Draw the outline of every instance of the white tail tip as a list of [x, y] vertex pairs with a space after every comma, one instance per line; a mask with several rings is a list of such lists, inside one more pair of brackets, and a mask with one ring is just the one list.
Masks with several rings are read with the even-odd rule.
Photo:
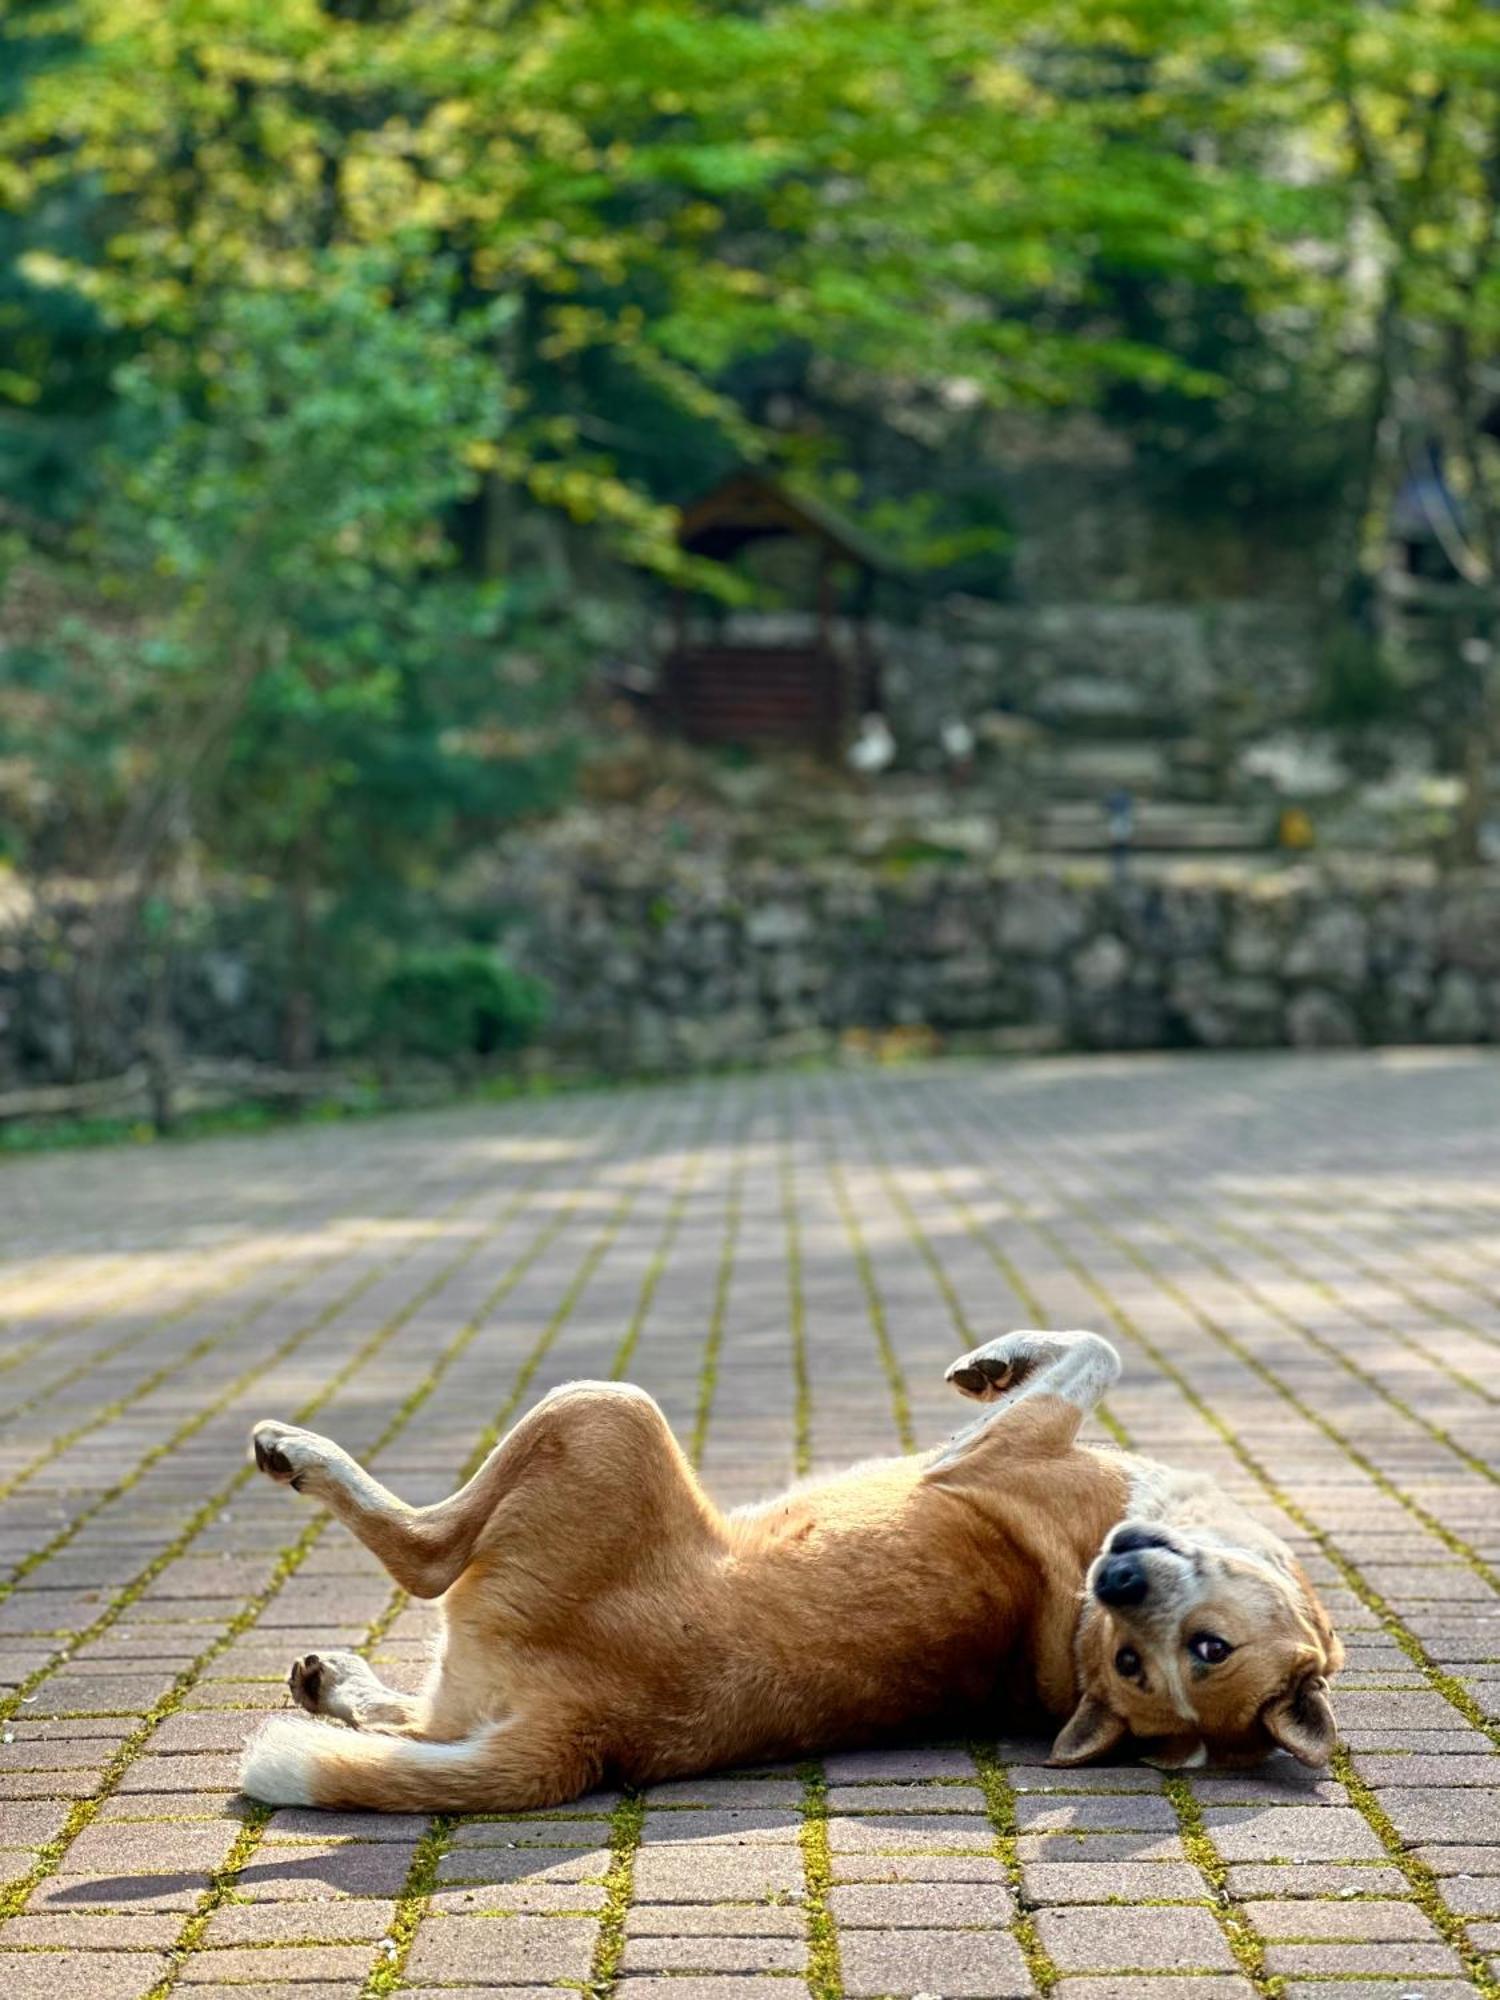
[[312, 1776], [318, 1761], [318, 1738], [328, 1733], [326, 1725], [283, 1717], [270, 1719], [249, 1740], [242, 1755], [239, 1773], [240, 1788], [247, 1796], [262, 1803], [279, 1806], [307, 1806], [313, 1804]]

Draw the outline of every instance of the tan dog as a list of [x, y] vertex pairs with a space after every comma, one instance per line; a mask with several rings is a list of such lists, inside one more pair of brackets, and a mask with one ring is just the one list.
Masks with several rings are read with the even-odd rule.
[[255, 1428], [256, 1463], [331, 1508], [412, 1595], [445, 1600], [442, 1650], [422, 1695], [395, 1693], [354, 1653], [308, 1655], [291, 1669], [299, 1705], [348, 1729], [284, 1718], [268, 1722], [247, 1746], [240, 1779], [247, 1794], [269, 1803], [423, 1811], [512, 1810], [560, 1804], [608, 1778], [640, 1783], [858, 1743], [922, 1722], [996, 1734], [1038, 1706], [1063, 1722], [1052, 1761], [1076, 1765], [1131, 1740], [1168, 1765], [1260, 1757], [1278, 1744], [1311, 1765], [1327, 1761], [1336, 1739], [1324, 1681], [1342, 1657], [1325, 1613], [1287, 1548], [1202, 1478], [1074, 1440], [1082, 1420], [1119, 1374], [1116, 1351], [1095, 1334], [1021, 1331], [978, 1348], [947, 1371], [960, 1391], [990, 1407], [938, 1452], [867, 1464], [726, 1517], [706, 1497], [654, 1401], [633, 1387], [584, 1383], [556, 1389], [522, 1420], [459, 1494], [423, 1510], [406, 1507], [328, 1439], [274, 1422]]

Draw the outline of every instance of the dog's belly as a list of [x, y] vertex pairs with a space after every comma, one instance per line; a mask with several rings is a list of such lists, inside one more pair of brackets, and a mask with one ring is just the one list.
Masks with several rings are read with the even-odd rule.
[[689, 1671], [654, 1676], [650, 1694], [637, 1682], [623, 1693], [606, 1726], [607, 1764], [619, 1777], [641, 1784], [754, 1761], [794, 1757], [860, 1745], [942, 1720], [955, 1728], [1005, 1728], [1017, 1718], [1001, 1694], [1010, 1679], [1014, 1656], [989, 1644], [959, 1650], [950, 1642], [915, 1654], [856, 1665], [842, 1658], [836, 1641], [789, 1664], [781, 1655], [763, 1658], [739, 1653], [705, 1673], [700, 1661]]
[[771, 1559], [700, 1577], [673, 1600], [621, 1605], [623, 1629], [631, 1635], [630, 1653], [602, 1648], [620, 1662], [606, 1723], [609, 1764], [622, 1776], [638, 1783], [772, 1757], [789, 1757], [864, 1743], [944, 1717], [1001, 1729], [1017, 1719], [1006, 1688], [1035, 1688], [1037, 1675], [1030, 1656], [1032, 1595], [1012, 1577], [922, 1553], [909, 1565], [888, 1545], [881, 1553], [876, 1584], [866, 1562], [846, 1548], [794, 1551], [790, 1561]]

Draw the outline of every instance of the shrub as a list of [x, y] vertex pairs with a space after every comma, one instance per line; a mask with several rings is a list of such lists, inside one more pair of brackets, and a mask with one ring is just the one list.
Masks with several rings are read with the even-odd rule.
[[518, 1049], [534, 1039], [547, 1015], [547, 993], [542, 983], [513, 968], [490, 949], [472, 946], [412, 952], [400, 960], [379, 986], [374, 1007], [374, 1030], [380, 1045], [395, 1053], [460, 1064]]

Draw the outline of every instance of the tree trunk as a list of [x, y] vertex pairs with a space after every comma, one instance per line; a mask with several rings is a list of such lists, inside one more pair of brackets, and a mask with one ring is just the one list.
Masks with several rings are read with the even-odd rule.
[[291, 924], [287, 990], [282, 1018], [282, 1052], [285, 1065], [292, 1070], [309, 1068], [316, 1058], [318, 1038], [317, 1008], [313, 976], [315, 932], [312, 842], [310, 836], [301, 843], [295, 855], [289, 889]]

